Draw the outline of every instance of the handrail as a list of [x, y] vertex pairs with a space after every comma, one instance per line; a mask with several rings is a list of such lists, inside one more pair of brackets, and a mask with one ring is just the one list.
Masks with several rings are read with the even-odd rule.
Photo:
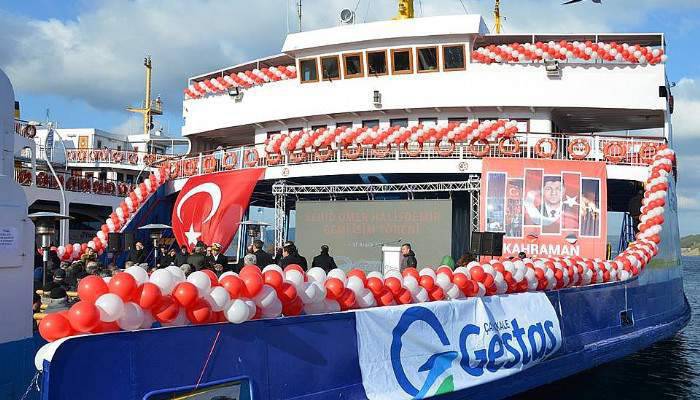
[[[136, 184], [122, 181], [107, 179], [102, 180], [92, 177], [88, 177], [74, 176], [68, 173], [57, 173], [58, 178], [63, 184], [66, 191], [73, 192], [78, 192], [117, 196], [125, 196], [136, 187]], [[59, 189], [58, 185], [55, 179], [46, 171], [41, 170], [36, 172], [36, 179], [33, 179], [32, 170], [28, 168], [15, 168], [15, 180], [23, 186], [35, 186], [39, 188], [52, 189]]]
[[175, 157], [171, 155], [158, 154], [128, 150], [100, 149], [68, 149], [66, 153], [67, 155], [67, 162], [73, 164], [90, 164], [101, 163], [127, 165], [150, 165], [160, 161], [169, 159]]

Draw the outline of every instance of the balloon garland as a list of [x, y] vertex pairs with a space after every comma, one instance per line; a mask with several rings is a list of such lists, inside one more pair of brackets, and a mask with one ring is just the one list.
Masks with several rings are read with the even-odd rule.
[[216, 78], [206, 79], [202, 81], [194, 82], [184, 90], [185, 99], [194, 99], [203, 97], [209, 94], [214, 94], [223, 92], [232, 87], [246, 89], [256, 85], [261, 85], [270, 82], [292, 79], [296, 78], [296, 67], [291, 65], [285, 66], [280, 66], [249, 70], [243, 72], [233, 73]]
[[610, 42], [610, 43], [587, 41], [583, 42], [562, 40], [558, 42], [550, 41], [546, 43], [541, 42], [520, 44], [516, 42], [511, 44], [493, 45], [478, 48], [472, 52], [472, 59], [477, 62], [486, 64], [497, 63], [532, 62], [540, 62], [547, 60], [573, 61], [578, 60], [588, 61], [600, 59], [606, 61], [612, 61], [654, 65], [667, 61], [667, 56], [662, 48], [653, 48], [648, 46], [632, 45], [625, 43]]
[[269, 265], [262, 269], [255, 266], [245, 266], [239, 274], [227, 272], [218, 277], [211, 271], [205, 270], [195, 272], [186, 277], [178, 267], [172, 266], [154, 271], [150, 276], [144, 269], [136, 266], [105, 279], [93, 275], [82, 279], [78, 286], [79, 301], [67, 311], [47, 315], [39, 324], [40, 335], [50, 342], [75, 334], [147, 329], [157, 322], [164, 326], [177, 326], [221, 322], [242, 323], [253, 319], [326, 313], [373, 307], [446, 300], [531, 291], [545, 291], [627, 280], [639, 274], [658, 251], [669, 184], [675, 160], [674, 151], [661, 147], [649, 167], [650, 175], [646, 182], [638, 235], [628, 248], [611, 260], [571, 257], [526, 258], [522, 260], [492, 260], [487, 263], [473, 262], [453, 270], [447, 266], [421, 269], [407, 268], [403, 272], [391, 271], [384, 274], [354, 269], [347, 273], [337, 268], [326, 274], [321, 268], [312, 268], [306, 273], [299, 265], [290, 265], [283, 269], [276, 265]]

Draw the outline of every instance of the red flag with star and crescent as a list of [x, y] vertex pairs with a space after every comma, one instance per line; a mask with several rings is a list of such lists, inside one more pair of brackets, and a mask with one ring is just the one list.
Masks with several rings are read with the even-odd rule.
[[200, 240], [208, 245], [219, 243], [222, 247], [222, 252], [226, 251], [239, 227], [241, 220], [245, 213], [257, 181], [263, 176], [264, 168], [252, 169], [229, 171], [193, 177], [188, 180], [180, 192], [174, 206], [172, 216], [172, 227], [175, 238], [181, 246], [186, 245], [191, 251]]

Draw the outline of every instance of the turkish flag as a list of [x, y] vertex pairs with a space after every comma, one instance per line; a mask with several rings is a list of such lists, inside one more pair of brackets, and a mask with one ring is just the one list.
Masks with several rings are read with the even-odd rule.
[[579, 230], [579, 225], [580, 186], [581, 177], [581, 173], [566, 172], [562, 172], [563, 189], [562, 204], [562, 229], [569, 230]]
[[264, 169], [258, 168], [222, 172], [193, 177], [189, 179], [181, 190], [175, 203], [172, 216], [172, 227], [175, 237], [180, 245], [185, 245], [191, 250], [195, 247], [197, 242], [201, 241], [208, 245], [219, 243], [222, 247], [222, 253], [227, 249], [237, 230], [244, 215], [257, 182], [264, 173]]

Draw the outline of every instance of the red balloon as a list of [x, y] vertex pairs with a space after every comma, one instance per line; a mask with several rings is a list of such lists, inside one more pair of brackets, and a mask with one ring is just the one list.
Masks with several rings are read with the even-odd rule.
[[394, 297], [390, 290], [384, 287], [379, 295], [375, 296], [378, 305], [383, 306], [393, 305], [394, 303]]
[[366, 280], [367, 280], [365, 272], [363, 270], [355, 268], [356, 269], [353, 269], [347, 273], [347, 277], [355, 276], [362, 280], [363, 284], [366, 284]]
[[432, 290], [429, 291], [429, 296], [432, 301], [436, 301], [443, 300], [444, 296], [444, 294], [443, 290], [439, 286], [435, 286]]
[[188, 307], [194, 304], [198, 297], [198, 291], [197, 287], [193, 284], [189, 282], [185, 281], [177, 284], [172, 293], [173, 299], [177, 302], [179, 306]]
[[302, 275], [306, 273], [305, 272], [303, 268], [300, 265], [296, 264], [289, 264], [284, 268], [284, 272], [286, 272], [290, 270], [296, 270], [302, 273]]
[[135, 298], [136, 302], [139, 306], [145, 310], [150, 309], [159, 301], [162, 295], [160, 288], [156, 285], [150, 282], [146, 282], [137, 289]]
[[275, 270], [269, 270], [263, 273], [264, 283], [272, 287], [276, 290], [281, 289], [282, 285], [284, 281], [282, 274]]
[[241, 294], [245, 297], [252, 298], [256, 295], [262, 290], [263, 284], [263, 279], [261, 274], [257, 274], [253, 272], [249, 272], [244, 274], [242, 273], [240, 277], [243, 284]]
[[209, 322], [210, 317], [212, 312], [210, 304], [206, 301], [202, 299], [197, 299], [194, 304], [186, 309], [186, 314], [188, 319], [194, 324], [201, 324]]
[[412, 276], [417, 280], [421, 279], [420, 278], [420, 275], [417, 269], [413, 267], [408, 267], [402, 271], [402, 276], [404, 277], [408, 276]]
[[240, 297], [242, 290], [243, 284], [240, 278], [233, 275], [229, 275], [225, 277], [220, 281], [221, 286], [225, 288], [228, 292], [231, 299], [236, 299]]
[[152, 307], [151, 312], [154, 318], [159, 322], [164, 323], [168, 323], [173, 321], [177, 316], [179, 312], [180, 307], [171, 295], [167, 295], [161, 297], [161, 298], [156, 305]]
[[282, 313], [286, 316], [295, 316], [300, 315], [303, 309], [303, 303], [300, 298], [296, 297], [294, 300], [287, 303], [283, 303], [283, 308]]
[[279, 300], [284, 304], [294, 301], [297, 297], [297, 291], [294, 285], [293, 285], [288, 282], [283, 282], [280, 289], [276, 290]]
[[486, 288], [492, 287], [494, 284], [494, 278], [491, 274], [485, 273], [485, 278], [482, 282]]
[[95, 302], [97, 298], [104, 294], [109, 293], [109, 288], [107, 284], [102, 278], [96, 275], [89, 275], [79, 281], [78, 288], [77, 287], [78, 294], [81, 300], [93, 303]]
[[50, 342], [71, 335], [73, 332], [69, 320], [62, 313], [50, 313], [43, 318], [39, 324], [39, 333], [44, 339]]
[[373, 295], [377, 296], [381, 294], [383, 289], [384, 289], [384, 284], [383, 284], [381, 279], [375, 277], [371, 277], [367, 279], [366, 287], [373, 293]]
[[472, 279], [478, 282], [482, 282], [483, 283], [486, 277], [486, 275], [482, 267], [480, 266], [475, 266], [470, 269], [471, 280]]
[[392, 277], [390, 277], [385, 279], [384, 284], [392, 293], [395, 296], [399, 295], [398, 294], [401, 290], [402, 289], [402, 285], [398, 278]]
[[443, 266], [441, 267], [440, 267], [436, 270], [436, 274], [440, 274], [441, 273], [446, 274], [449, 278], [451, 282], [453, 278], [453, 273], [451, 269], [449, 267]]
[[260, 268], [254, 265], [248, 265], [243, 267], [239, 273], [239, 275], [241, 278], [245, 275], [251, 273], [253, 273], [262, 276], [262, 272], [261, 272]]
[[342, 311], [351, 309], [355, 307], [356, 298], [354, 292], [346, 287], [337, 300], [340, 305]]
[[90, 332], [93, 333], [101, 333], [116, 332], [121, 330], [116, 321], [110, 322], [104, 322], [100, 321], [100, 323]]
[[435, 285], [435, 281], [432, 277], [428, 275], [425, 275], [420, 277], [419, 284], [421, 286], [427, 290], [429, 292], [433, 289]]
[[87, 301], [79, 301], [71, 307], [68, 314], [68, 318], [71, 328], [77, 332], [86, 333], [91, 331], [97, 327], [100, 321], [100, 316], [99, 311], [95, 305]]
[[399, 292], [399, 293], [395, 295], [395, 299], [397, 303], [402, 304], [410, 304], [412, 301], [412, 297], [410, 291], [405, 288], [402, 288]]
[[114, 275], [109, 282], [108, 286], [110, 292], [116, 294], [125, 301], [128, 301], [132, 299], [137, 288], [137, 283], [133, 276], [125, 272], [121, 272]]
[[211, 282], [211, 287], [219, 286], [219, 281], [217, 275], [212, 270], [206, 269], [200, 270], [203, 272], [208, 276]]
[[325, 286], [327, 290], [327, 295], [325, 296], [329, 299], [336, 300], [342, 295], [345, 288], [343, 282], [336, 278], [330, 278], [325, 281]]

